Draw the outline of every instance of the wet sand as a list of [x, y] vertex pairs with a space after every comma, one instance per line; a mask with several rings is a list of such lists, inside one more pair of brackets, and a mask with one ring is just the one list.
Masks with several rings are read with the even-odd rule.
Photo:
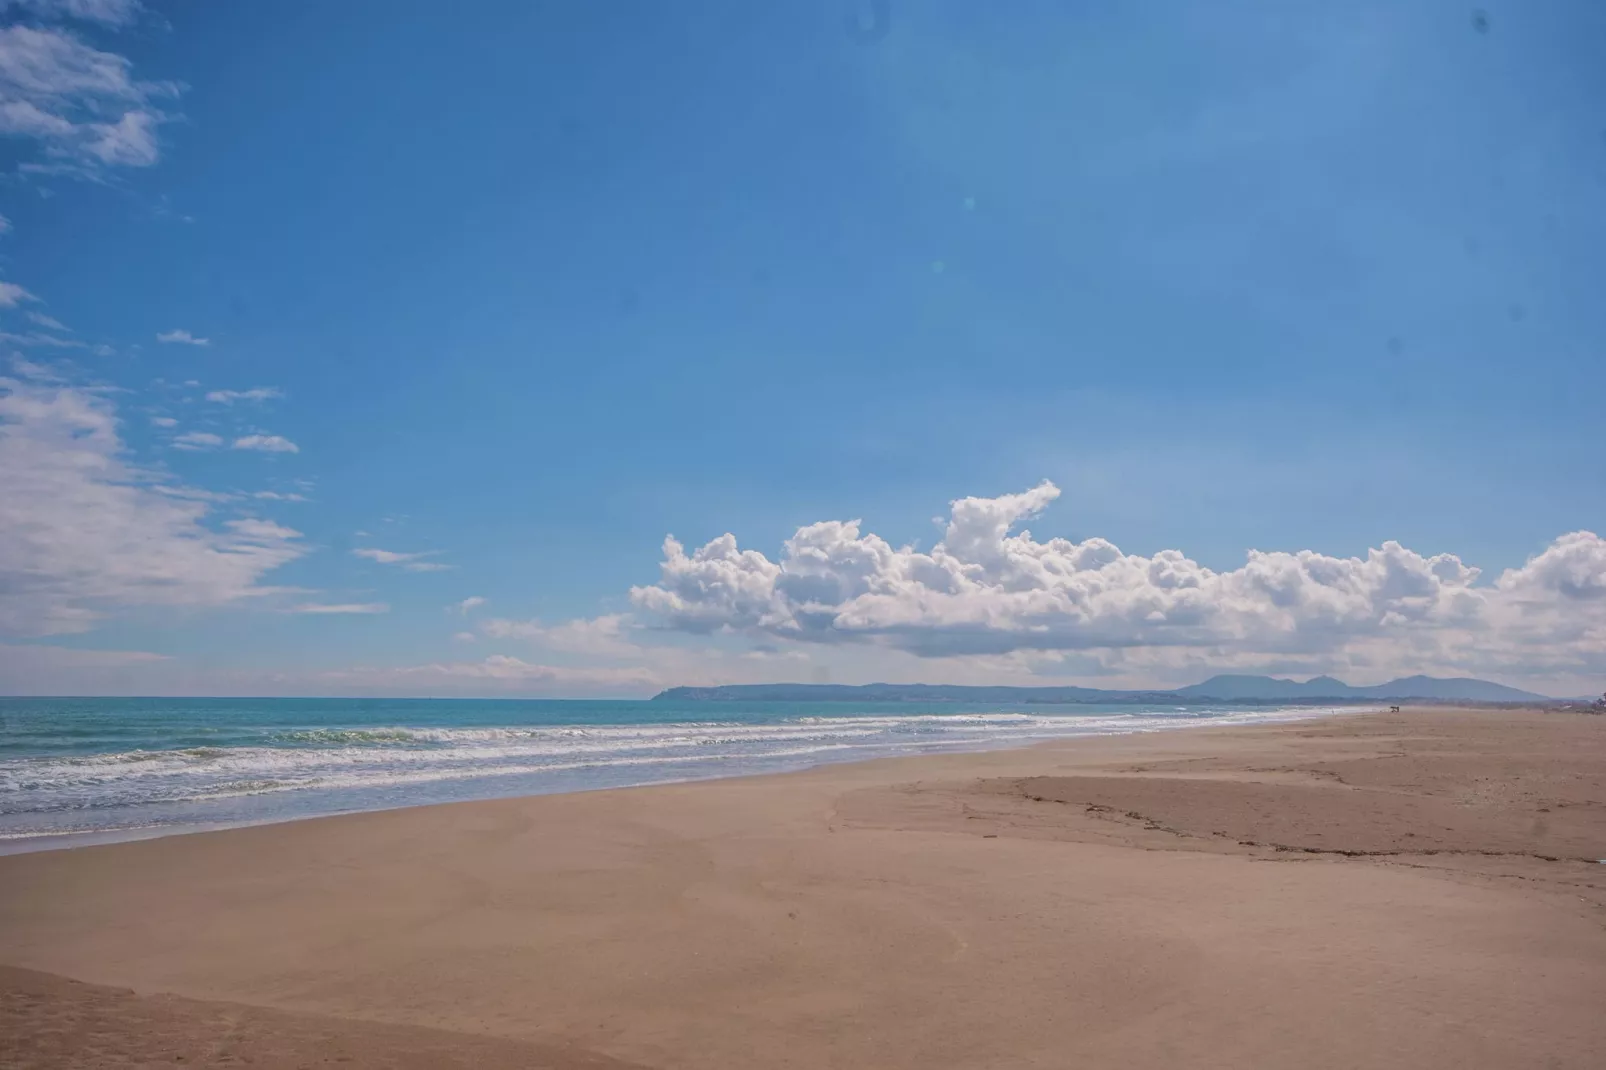
[[581, 1067], [1601, 1067], [1606, 1059], [1606, 805], [1606, 717], [1531, 711], [1419, 711], [1052, 743], [1027, 750], [881, 761], [771, 777], [428, 807], [0, 858], [0, 1066], [96, 1067], [161, 1065]]

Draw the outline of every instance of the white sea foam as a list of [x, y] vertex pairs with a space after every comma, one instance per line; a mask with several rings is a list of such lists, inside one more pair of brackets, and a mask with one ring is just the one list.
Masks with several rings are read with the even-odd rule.
[[[316, 795], [343, 800], [332, 808], [364, 808], [366, 799], [382, 797], [385, 805], [496, 793], [505, 790], [555, 790], [733, 774], [900, 753], [1005, 746], [1061, 737], [1161, 730], [1195, 724], [1231, 725], [1290, 719], [1322, 712], [1306, 708], [1194, 712], [1149, 709], [1138, 712], [1075, 714], [1061, 712], [929, 713], [803, 716], [770, 723], [712, 721], [648, 724], [469, 727], [382, 726], [263, 730], [251, 745], [129, 750], [98, 754], [0, 759], [0, 839], [45, 835], [64, 826], [65, 814], [84, 814], [72, 826], [104, 828], [144, 819], [153, 806], [169, 813], [174, 805], [214, 806], [225, 800]], [[478, 790], [451, 785], [480, 781], [491, 785]]]

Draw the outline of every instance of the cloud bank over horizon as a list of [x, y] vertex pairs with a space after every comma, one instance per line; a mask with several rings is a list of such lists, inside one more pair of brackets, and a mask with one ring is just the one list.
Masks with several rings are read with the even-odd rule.
[[868, 645], [929, 658], [1025, 655], [1038, 671], [1098, 674], [1133, 669], [1276, 667], [1282, 671], [1386, 673], [1393, 668], [1523, 676], [1606, 671], [1606, 539], [1586, 530], [1563, 534], [1528, 562], [1485, 581], [1481, 570], [1448, 553], [1425, 555], [1389, 540], [1363, 557], [1338, 558], [1312, 551], [1250, 551], [1243, 567], [1218, 573], [1171, 549], [1148, 556], [1128, 554], [1104, 538], [1038, 540], [1019, 524], [1038, 515], [1061, 493], [1048, 481], [1022, 493], [955, 500], [941, 540], [928, 551], [895, 546], [852, 521], [825, 521], [800, 527], [774, 560], [725, 534], [688, 553], [673, 536], [665, 540], [660, 582], [631, 589], [631, 602], [657, 626], [698, 635], [731, 632], [801, 643]]

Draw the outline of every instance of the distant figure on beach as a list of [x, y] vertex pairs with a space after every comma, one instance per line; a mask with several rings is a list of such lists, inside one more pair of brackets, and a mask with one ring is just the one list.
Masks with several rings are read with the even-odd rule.
[[1390, 712], [1395, 713], [1401, 712], [1401, 707], [1398, 705], [1394, 705], [1390, 707]]

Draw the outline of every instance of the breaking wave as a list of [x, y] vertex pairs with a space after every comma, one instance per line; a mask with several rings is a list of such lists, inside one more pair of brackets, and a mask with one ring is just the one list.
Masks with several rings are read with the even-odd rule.
[[[87, 754], [0, 757], [0, 839], [36, 837], [49, 831], [146, 827], [156, 813], [177, 824], [277, 811], [264, 798], [304, 798], [287, 816], [462, 798], [647, 783], [794, 768], [826, 762], [940, 750], [975, 750], [1063, 737], [1152, 731], [1192, 724], [1240, 724], [1312, 715], [1312, 709], [1196, 710], [1150, 708], [1139, 711], [1105, 713], [1029, 712], [808, 714], [761, 722], [737, 721], [448, 727], [420, 725], [267, 727], [246, 732], [238, 744], [161, 747], [154, 738], [143, 747]], [[257, 800], [256, 809], [221, 806], [225, 800]]]

